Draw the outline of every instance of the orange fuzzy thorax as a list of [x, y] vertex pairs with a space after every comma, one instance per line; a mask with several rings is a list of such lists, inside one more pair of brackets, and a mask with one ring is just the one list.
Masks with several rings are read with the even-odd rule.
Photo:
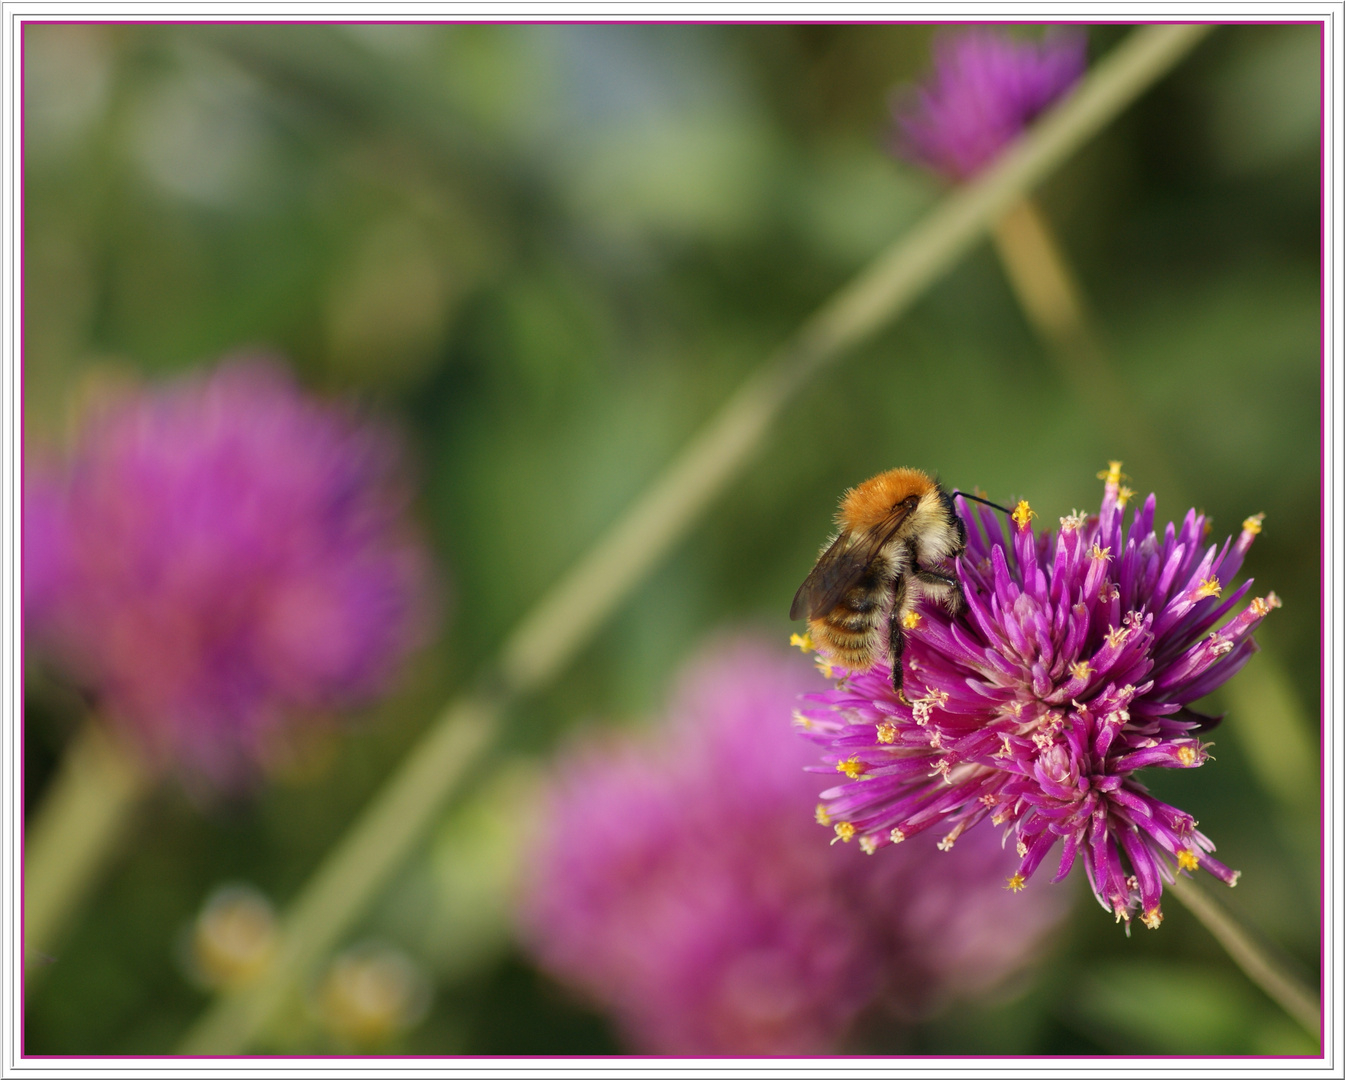
[[910, 468], [895, 468], [879, 474], [848, 490], [842, 498], [836, 520], [842, 528], [858, 531], [876, 526], [887, 518], [898, 503], [910, 496], [923, 497], [935, 489], [934, 481], [921, 470]]

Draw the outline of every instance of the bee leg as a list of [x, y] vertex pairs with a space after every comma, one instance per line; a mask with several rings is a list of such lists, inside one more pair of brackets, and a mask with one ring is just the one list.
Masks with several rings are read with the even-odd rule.
[[950, 612], [955, 614], [964, 606], [965, 600], [959, 581], [953, 575], [927, 570], [918, 570], [912, 576], [919, 582], [921, 593], [942, 602]]
[[902, 656], [904, 651], [905, 637], [902, 625], [902, 619], [907, 609], [907, 589], [905, 580], [900, 578], [895, 582], [894, 597], [888, 630], [892, 685], [902, 703], [909, 705], [903, 691], [903, 675]]

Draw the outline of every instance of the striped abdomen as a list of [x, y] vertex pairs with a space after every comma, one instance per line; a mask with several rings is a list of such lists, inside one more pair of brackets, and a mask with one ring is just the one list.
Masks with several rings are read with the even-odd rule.
[[885, 603], [889, 595], [889, 574], [885, 559], [873, 560], [860, 580], [845, 593], [839, 603], [830, 611], [809, 620], [809, 631], [815, 643], [836, 665], [858, 670], [869, 668], [884, 654], [886, 632], [883, 618]]

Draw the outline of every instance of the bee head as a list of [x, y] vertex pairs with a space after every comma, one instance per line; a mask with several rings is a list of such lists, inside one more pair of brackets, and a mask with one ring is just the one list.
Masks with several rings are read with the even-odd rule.
[[838, 524], [843, 528], [858, 532], [877, 527], [889, 520], [894, 510], [904, 501], [915, 500], [908, 514], [908, 521], [924, 518], [941, 510], [937, 485], [925, 472], [910, 468], [896, 468], [879, 474], [848, 490], [843, 497], [837, 515]]

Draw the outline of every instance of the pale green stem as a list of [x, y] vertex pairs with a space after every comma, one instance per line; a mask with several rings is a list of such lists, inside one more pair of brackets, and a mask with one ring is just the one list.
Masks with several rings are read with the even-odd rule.
[[1211, 897], [1196, 883], [1179, 874], [1167, 887], [1203, 924], [1250, 979], [1316, 1039], [1320, 1041], [1322, 1016], [1320, 1001], [1317, 994], [1305, 987], [1263, 948], [1252, 937], [1226, 909]]
[[1026, 196], [1012, 205], [992, 227], [992, 240], [1011, 287], [1029, 322], [1048, 347], [1047, 351], [1060, 376], [1089, 415], [1107, 420], [1107, 428], [1118, 442], [1119, 456], [1130, 464], [1135, 475], [1143, 475], [1146, 489], [1157, 491], [1176, 505], [1181, 502], [1177, 479], [1162, 450], [1162, 444], [1138, 401], [1139, 395], [1116, 373], [1090, 324], [1082, 290], [1048, 221], [1033, 200]]
[[31, 981], [59, 959], [51, 954], [62, 931], [107, 866], [125, 832], [137, 805], [151, 786], [148, 778], [137, 762], [111, 738], [96, 721], [89, 721], [67, 747], [57, 772], [26, 829], [24, 851], [24, 960], [26, 977]]
[[183, 1041], [182, 1053], [236, 1054], [254, 1041], [316, 962], [338, 942], [421, 836], [462, 775], [488, 743], [506, 702], [543, 685], [587, 644], [594, 630], [743, 468], [773, 420], [809, 378], [902, 313], [986, 231], [991, 222], [1174, 65], [1210, 30], [1199, 25], [1139, 28], [1100, 63], [1077, 90], [976, 181], [957, 190], [819, 310], [781, 351], [761, 366], [585, 557], [540, 600], [503, 645], [493, 699], [472, 694], [449, 706], [306, 885], [283, 922], [282, 943], [276, 961], [256, 984], [220, 997]]

